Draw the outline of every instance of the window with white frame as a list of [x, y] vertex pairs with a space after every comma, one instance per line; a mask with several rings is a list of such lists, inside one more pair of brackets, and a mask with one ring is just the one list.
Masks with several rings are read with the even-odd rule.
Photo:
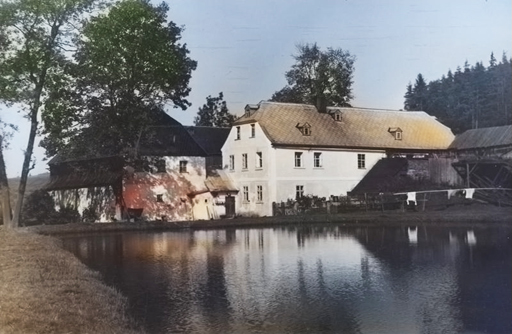
[[294, 161], [295, 159], [295, 167], [302, 167], [302, 154], [304, 153], [300, 152], [295, 152], [294, 157], [295, 157]]
[[234, 155], [230, 155], [229, 158], [229, 168], [230, 170], [234, 170], [235, 168], [235, 159]]
[[263, 202], [263, 186], [261, 185], [257, 185], [257, 201], [259, 202]]
[[365, 163], [365, 154], [359, 154], [358, 153], [357, 158], [358, 169], [364, 169], [366, 168]]
[[240, 126], [237, 126], [236, 129], [236, 140], [240, 140], [241, 138], [241, 131]]
[[243, 153], [245, 154], [242, 154], [242, 169], [246, 170], [247, 168], [248, 170], [248, 157], [247, 153]]
[[315, 168], [319, 168], [322, 167], [322, 153], [320, 152], [314, 152], [314, 164], [313, 164]]
[[255, 124], [251, 124], [251, 138], [254, 138], [255, 136]]
[[256, 168], [261, 169], [259, 168], [263, 168], [263, 159], [262, 152], [256, 152]]
[[302, 185], [296, 185], [296, 199], [302, 198], [304, 195], [304, 186]]
[[243, 201], [245, 202], [249, 202], [249, 187], [247, 186], [243, 186]]

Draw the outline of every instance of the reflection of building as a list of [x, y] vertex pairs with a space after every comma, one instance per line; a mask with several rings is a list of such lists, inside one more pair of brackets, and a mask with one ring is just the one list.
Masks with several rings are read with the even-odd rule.
[[61, 207], [70, 206], [78, 209], [80, 213], [92, 220], [110, 221], [114, 216], [116, 220], [142, 217], [149, 220], [171, 220], [214, 219], [231, 212], [225, 210], [225, 195], [236, 194], [236, 190], [222, 171], [217, 171], [221, 166], [221, 147], [229, 131], [225, 128], [185, 127], [163, 112], [158, 126], [151, 126], [142, 131], [137, 146], [135, 154], [123, 157], [119, 156], [71, 159], [59, 154], [49, 162], [51, 179], [44, 189], [52, 192]]
[[261, 102], [257, 105], [248, 105], [243, 116], [236, 121], [222, 149], [224, 170], [230, 175], [239, 190], [237, 201], [237, 213], [245, 214], [272, 215], [272, 202], [279, 202], [307, 195], [326, 197], [344, 195], [355, 187], [366, 174], [379, 160], [389, 155], [424, 154], [445, 150], [453, 139], [452, 131], [424, 112], [410, 112], [369, 109], [328, 107], [325, 113], [320, 112], [312, 105], [266, 102]]

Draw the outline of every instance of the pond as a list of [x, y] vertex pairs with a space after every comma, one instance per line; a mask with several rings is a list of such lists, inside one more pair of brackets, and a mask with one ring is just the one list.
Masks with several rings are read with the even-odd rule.
[[352, 227], [317, 224], [255, 229], [233, 229], [173, 232], [136, 232], [63, 238], [64, 245], [90, 267], [101, 272], [106, 282], [121, 291], [129, 299], [131, 315], [143, 324], [149, 333], [512, 333], [512, 254], [511, 231], [510, 227], [447, 227], [425, 226]]

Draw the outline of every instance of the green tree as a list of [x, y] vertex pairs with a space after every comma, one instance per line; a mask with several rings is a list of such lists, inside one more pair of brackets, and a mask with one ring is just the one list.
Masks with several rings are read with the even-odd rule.
[[56, 217], [55, 203], [51, 195], [47, 191], [41, 190], [36, 190], [27, 196], [26, 202], [23, 207], [23, 220], [25, 225], [51, 224], [52, 219]]
[[477, 62], [472, 66], [466, 61], [462, 69], [458, 66], [454, 74], [450, 71], [439, 80], [432, 81], [427, 84], [420, 73], [413, 88], [410, 83], [406, 87], [404, 106], [405, 110], [423, 110], [434, 116], [451, 128], [454, 133], [460, 133], [468, 129], [512, 124], [512, 66], [505, 53], [499, 63], [491, 53], [488, 69], [481, 62]]
[[66, 69], [70, 80], [65, 83], [66, 87], [56, 87], [47, 107], [51, 112], [44, 114], [46, 140], [42, 143], [50, 155], [60, 152], [65, 152], [69, 155], [91, 155], [118, 154], [122, 151], [135, 147], [138, 136], [142, 128], [157, 121], [165, 105], [169, 103], [184, 110], [191, 104], [186, 100], [190, 90], [188, 86], [192, 71], [196, 68], [197, 63], [189, 58], [186, 46], [179, 43], [183, 29], [171, 21], [167, 22], [168, 6], [164, 3], [154, 6], [147, 1], [139, 0], [125, 0], [116, 4], [106, 13], [92, 18], [85, 26], [77, 41], [77, 50], [74, 57], [76, 61]]
[[[18, 227], [19, 223], [28, 174], [32, 168], [31, 164], [34, 144], [39, 125], [40, 112], [48, 96], [48, 89], [52, 82], [58, 82], [62, 74], [62, 68], [65, 63], [65, 51], [74, 28], [79, 26], [84, 14], [95, 8], [98, 2], [94, 0], [13, 0], [0, 2], [0, 101], [6, 104], [18, 106], [30, 122], [30, 129], [23, 162], [17, 198], [10, 227]], [[5, 168], [0, 164], [0, 170]]]
[[405, 97], [404, 108], [406, 110], [413, 111], [424, 110], [426, 105], [427, 95], [427, 85], [421, 73], [417, 77], [413, 87], [410, 83], [407, 85]]
[[329, 48], [325, 51], [321, 51], [317, 44], [302, 44], [297, 46], [298, 54], [293, 56], [296, 62], [289, 71], [285, 73], [288, 84], [287, 86], [273, 94], [271, 101], [282, 102], [303, 103], [316, 105], [319, 111], [324, 111], [326, 106], [350, 106], [349, 102], [353, 98], [352, 89], [355, 57], [348, 52], [341, 49], [337, 49]]
[[199, 110], [194, 120], [194, 124], [197, 126], [222, 127], [231, 127], [236, 117], [232, 114], [229, 111], [226, 103], [223, 99], [223, 94], [221, 91], [217, 97], [208, 96], [206, 99], [206, 103]]

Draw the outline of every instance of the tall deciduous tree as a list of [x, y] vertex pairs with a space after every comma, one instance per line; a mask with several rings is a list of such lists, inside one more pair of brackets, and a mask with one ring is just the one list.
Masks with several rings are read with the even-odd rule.
[[350, 106], [349, 102], [353, 98], [352, 89], [355, 57], [348, 52], [341, 49], [328, 48], [326, 51], [322, 51], [316, 44], [305, 44], [297, 46], [298, 54], [293, 56], [296, 62], [286, 74], [288, 85], [282, 89], [274, 93], [271, 99], [273, 101], [311, 104], [316, 105], [319, 111], [324, 111], [326, 106]]
[[[65, 50], [72, 30], [79, 25], [82, 15], [92, 9], [98, 1], [92, 0], [12, 0], [0, 2], [0, 101], [21, 106], [21, 110], [30, 122], [30, 129], [22, 167], [17, 199], [10, 226], [17, 227], [19, 223], [28, 174], [32, 168], [31, 163], [35, 139], [39, 124], [40, 111], [48, 96], [48, 87], [51, 82], [59, 80], [65, 60]], [[0, 168], [5, 172], [5, 167], [0, 164]]]
[[164, 3], [155, 7], [147, 1], [139, 0], [125, 0], [116, 4], [106, 13], [92, 18], [85, 26], [77, 41], [78, 48], [75, 57], [75, 62], [68, 67], [66, 73], [70, 79], [65, 88], [58, 84], [49, 101], [48, 108], [49, 112], [44, 115], [47, 137], [42, 144], [50, 155], [62, 150], [80, 155], [93, 155], [118, 154], [123, 150], [135, 147], [140, 130], [158, 118], [165, 104], [170, 103], [175, 107], [186, 109], [190, 104], [186, 99], [190, 89], [188, 85], [191, 75], [197, 64], [189, 58], [186, 46], [179, 43], [182, 29], [172, 22], [167, 22], [168, 6]]
[[218, 97], [207, 96], [206, 103], [199, 110], [194, 120], [194, 124], [197, 126], [222, 127], [231, 127], [235, 119], [235, 116], [229, 112], [226, 102], [223, 99], [223, 94], [224, 93], [220, 92]]

